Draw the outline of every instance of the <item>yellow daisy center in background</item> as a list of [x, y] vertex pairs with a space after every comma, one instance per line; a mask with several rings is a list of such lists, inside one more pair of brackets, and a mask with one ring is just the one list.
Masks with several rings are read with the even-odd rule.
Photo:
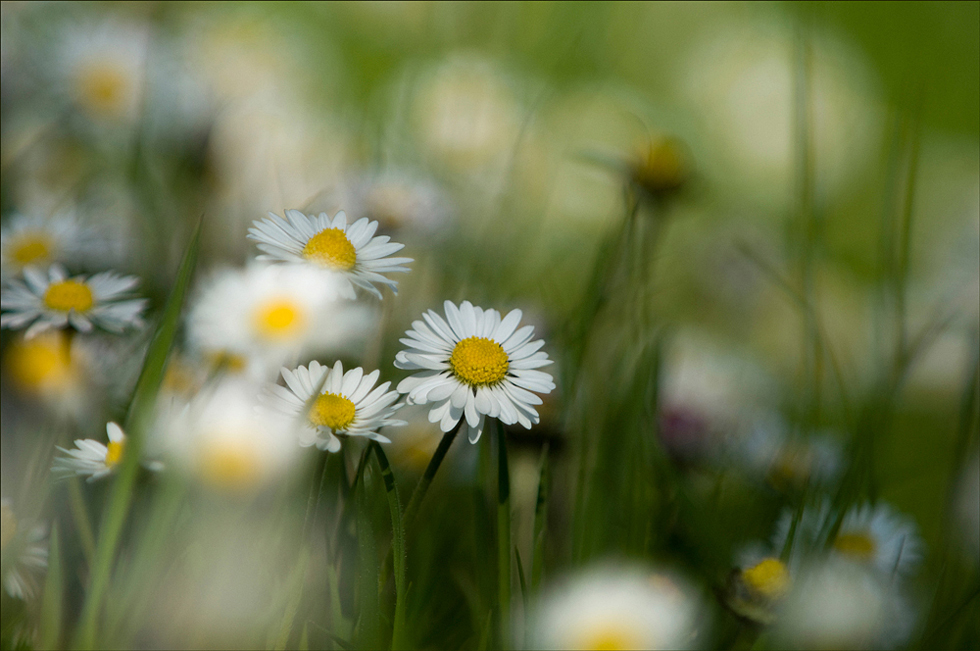
[[91, 289], [84, 283], [72, 280], [66, 280], [61, 282], [53, 283], [47, 288], [43, 298], [44, 304], [51, 309], [66, 312], [73, 310], [80, 313], [86, 312], [93, 306], [94, 298]]
[[637, 649], [648, 647], [644, 642], [643, 637], [637, 632], [621, 625], [607, 624], [587, 633], [575, 648], [587, 649], [598, 651], [617, 651]]
[[475, 336], [466, 338], [457, 343], [450, 356], [449, 363], [453, 373], [458, 379], [471, 386], [487, 386], [494, 385], [503, 380], [509, 369], [509, 360], [507, 355], [500, 344], [488, 338]]
[[241, 490], [249, 487], [259, 478], [261, 465], [254, 451], [228, 441], [216, 441], [205, 445], [204, 449], [200, 452], [199, 466], [202, 478], [209, 484], [217, 488], [232, 490]]
[[356, 264], [356, 250], [341, 228], [328, 228], [311, 237], [303, 249], [303, 255], [306, 259], [327, 267], [338, 270], [350, 270]]
[[45, 387], [57, 387], [65, 384], [72, 375], [72, 363], [67, 340], [60, 333], [43, 335], [30, 340], [17, 340], [10, 345], [6, 357], [6, 367], [12, 378], [18, 385], [29, 390], [38, 390]]
[[36, 233], [31, 232], [22, 234], [16, 241], [12, 243], [10, 254], [14, 261], [20, 265], [25, 266], [34, 262], [45, 260], [49, 258], [51, 253], [51, 243], [49, 238], [43, 233], [38, 232]]
[[742, 577], [745, 583], [755, 592], [768, 599], [776, 599], [784, 596], [790, 585], [790, 575], [784, 563], [774, 558], [767, 558], [747, 569], [743, 570]]
[[834, 543], [835, 549], [843, 554], [847, 555], [862, 561], [868, 561], [872, 559], [876, 551], [876, 544], [873, 538], [866, 532], [852, 532], [839, 534]]
[[111, 468], [117, 465], [121, 460], [125, 446], [125, 439], [117, 442], [110, 441], [107, 446], [107, 452], [104, 461], [107, 467]]
[[271, 339], [284, 339], [294, 335], [302, 328], [305, 322], [305, 315], [301, 308], [289, 300], [278, 299], [265, 303], [256, 310], [255, 317], [255, 325], [260, 334]]
[[355, 406], [353, 402], [341, 395], [330, 393], [326, 393], [319, 396], [314, 402], [309, 413], [309, 422], [318, 427], [328, 427], [333, 430], [344, 430], [353, 422], [355, 415]]
[[128, 76], [125, 70], [119, 66], [107, 61], [89, 63], [78, 72], [77, 85], [78, 94], [81, 102], [86, 108], [95, 113], [107, 116], [116, 116], [124, 112], [126, 91], [128, 84]]

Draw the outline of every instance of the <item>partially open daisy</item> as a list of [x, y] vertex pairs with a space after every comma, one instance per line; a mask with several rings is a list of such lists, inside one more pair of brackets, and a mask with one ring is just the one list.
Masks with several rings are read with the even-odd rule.
[[502, 318], [499, 312], [492, 309], [484, 310], [465, 301], [459, 307], [447, 300], [444, 305], [447, 320], [430, 310], [406, 332], [407, 338], [399, 340], [409, 348], [396, 354], [395, 367], [421, 371], [399, 382], [397, 390], [408, 395], [409, 403], [420, 404], [435, 403], [429, 414], [429, 422], [438, 422], [442, 431], [449, 432], [465, 415], [469, 440], [475, 443], [481, 436], [486, 415], [510, 425], [517, 423], [528, 429], [540, 420], [534, 405], [542, 404], [542, 400], [532, 392], [548, 393], [555, 388], [552, 376], [537, 369], [551, 363], [546, 353], [539, 350], [544, 344], [543, 340], [532, 341], [533, 326], [518, 327], [523, 312], [515, 309]]
[[91, 482], [102, 478], [112, 473], [121, 461], [125, 448], [126, 438], [120, 426], [112, 421], [105, 426], [109, 441], [107, 445], [91, 439], [83, 439], [75, 440], [75, 448], [70, 450], [58, 447], [66, 456], [57, 457], [54, 461], [52, 471], [61, 478], [74, 476], [87, 477], [87, 481]]
[[398, 391], [388, 391], [390, 381], [375, 386], [381, 372], [375, 371], [367, 374], [359, 367], [344, 372], [341, 361], [337, 361], [332, 369], [313, 360], [308, 367], [300, 366], [291, 371], [285, 368], [281, 371], [288, 388], [274, 385], [269, 389], [274, 403], [282, 412], [305, 417], [300, 433], [300, 443], [304, 446], [316, 445], [319, 449], [337, 453], [342, 444], [337, 435], [361, 436], [375, 441], [389, 443], [389, 439], [377, 432], [383, 427], [405, 425], [404, 421], [392, 419], [393, 414], [403, 405], [394, 404], [399, 396]]
[[99, 240], [91, 229], [80, 224], [73, 213], [63, 213], [47, 218], [43, 218], [35, 216], [13, 215], [0, 230], [0, 268], [4, 277], [19, 273], [27, 266], [46, 266], [54, 262], [67, 262], [76, 260], [97, 247]]
[[209, 280], [195, 299], [188, 317], [188, 334], [192, 345], [206, 357], [243, 363], [254, 376], [269, 377], [291, 358], [305, 349], [329, 350], [347, 346], [363, 337], [372, 319], [369, 308], [343, 297], [344, 285], [335, 275], [302, 265], [254, 265], [242, 270], [224, 270]]
[[69, 277], [62, 265], [51, 265], [46, 275], [34, 267], [25, 268], [23, 281], [15, 279], [5, 283], [0, 303], [3, 313], [0, 317], [0, 327], [19, 329], [31, 324], [25, 335], [28, 339], [45, 330], [70, 326], [81, 332], [89, 332], [96, 326], [119, 334], [128, 327], [142, 327], [141, 314], [145, 308], [147, 300], [130, 298], [131, 292], [139, 280], [132, 276], [121, 276], [112, 272], [102, 272], [87, 278], [83, 276]]
[[317, 216], [307, 215], [297, 210], [285, 210], [285, 220], [272, 213], [265, 219], [254, 222], [247, 236], [258, 243], [258, 248], [266, 253], [258, 259], [308, 263], [339, 273], [352, 286], [358, 286], [381, 298], [381, 294], [374, 283], [387, 286], [397, 293], [397, 283], [381, 274], [409, 271], [404, 265], [413, 259], [387, 257], [404, 248], [403, 244], [389, 242], [389, 236], [374, 236], [379, 223], [363, 218], [348, 226], [345, 212], [338, 212], [332, 220], [325, 212]]

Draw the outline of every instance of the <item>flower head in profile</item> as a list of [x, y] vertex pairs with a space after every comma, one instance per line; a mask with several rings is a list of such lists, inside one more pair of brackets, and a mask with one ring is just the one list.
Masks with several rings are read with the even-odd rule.
[[391, 382], [385, 382], [375, 387], [380, 374], [378, 370], [367, 374], [359, 367], [344, 372], [341, 362], [337, 361], [332, 369], [313, 360], [308, 367], [300, 366], [291, 371], [285, 368], [281, 371], [287, 387], [273, 385], [270, 389], [273, 402], [281, 411], [296, 416], [305, 415], [304, 424], [300, 431], [300, 443], [304, 446], [316, 445], [319, 449], [334, 452], [340, 451], [341, 442], [337, 435], [361, 436], [375, 441], [389, 443], [389, 439], [377, 432], [383, 427], [405, 425], [404, 421], [392, 419], [393, 414], [403, 405], [395, 404], [399, 396], [398, 391], [388, 391]]
[[25, 335], [28, 339], [40, 332], [53, 328], [64, 328], [70, 326], [81, 332], [90, 332], [96, 326], [115, 333], [123, 332], [127, 328], [143, 326], [141, 315], [147, 304], [146, 299], [131, 298], [131, 291], [139, 281], [134, 276], [121, 276], [112, 272], [101, 272], [90, 277], [80, 276], [69, 277], [63, 266], [56, 264], [51, 266], [46, 274], [33, 267], [25, 268], [23, 280], [15, 279], [4, 284], [0, 307], [3, 311], [0, 321], [0, 327], [18, 329], [30, 325]]
[[409, 271], [404, 265], [412, 260], [408, 258], [396, 258], [388, 257], [404, 248], [403, 244], [389, 242], [389, 236], [374, 236], [379, 223], [363, 218], [349, 225], [344, 211], [338, 212], [332, 219], [324, 212], [317, 216], [307, 215], [297, 210], [285, 210], [285, 219], [271, 213], [268, 218], [254, 222], [248, 237], [258, 243], [258, 248], [265, 253], [259, 259], [306, 263], [334, 271], [344, 278], [352, 292], [355, 285], [381, 298], [381, 294], [374, 283], [387, 286], [397, 293], [397, 282], [385, 277], [385, 273]]
[[72, 476], [87, 477], [87, 481], [91, 482], [102, 478], [114, 472], [121, 460], [125, 449], [126, 437], [119, 425], [113, 422], [108, 422], [106, 428], [109, 443], [107, 445], [91, 439], [81, 439], [75, 440], [75, 447], [70, 450], [59, 447], [57, 448], [66, 455], [55, 458], [52, 469], [55, 474], [62, 478], [67, 478]]
[[370, 309], [346, 299], [343, 282], [333, 274], [303, 265], [256, 265], [242, 269], [223, 270], [207, 281], [194, 300], [188, 316], [188, 334], [192, 346], [205, 357], [230, 361], [235, 365], [242, 365], [254, 375], [269, 377], [292, 357], [309, 348], [320, 350], [337, 349], [361, 338], [370, 323]]
[[692, 647], [700, 618], [698, 603], [687, 586], [672, 577], [653, 573], [642, 568], [621, 568], [608, 567], [593, 569], [575, 577], [558, 588], [546, 593], [532, 615], [530, 637], [532, 649], [682, 649]]
[[4, 278], [20, 273], [26, 266], [46, 266], [56, 262], [71, 262], [85, 257], [100, 248], [100, 239], [92, 229], [82, 225], [73, 213], [65, 212], [46, 218], [23, 215], [13, 215], [0, 230], [0, 267]]
[[400, 341], [409, 348], [396, 354], [396, 368], [421, 371], [403, 380], [397, 386], [399, 392], [408, 394], [408, 402], [418, 404], [434, 403], [429, 415], [430, 422], [439, 423], [442, 431], [449, 432], [465, 417], [470, 441], [475, 443], [481, 436], [486, 415], [509, 425], [518, 423], [528, 429], [540, 419], [534, 406], [543, 402], [534, 392], [547, 394], [555, 388], [552, 376], [538, 369], [551, 363], [546, 353], [541, 350], [544, 340], [532, 341], [533, 326], [518, 327], [523, 313], [515, 309], [502, 318], [499, 312], [492, 309], [484, 310], [465, 300], [459, 307], [447, 300], [444, 304], [446, 319], [430, 310], [415, 322]]

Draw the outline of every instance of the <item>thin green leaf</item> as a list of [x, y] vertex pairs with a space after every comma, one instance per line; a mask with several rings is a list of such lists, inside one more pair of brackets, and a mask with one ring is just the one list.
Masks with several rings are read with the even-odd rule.
[[498, 447], [498, 496], [497, 513], [498, 529], [497, 534], [498, 546], [498, 591], [499, 643], [502, 648], [510, 648], [510, 632], [509, 627], [511, 588], [511, 520], [509, 472], [506, 445], [506, 439], [503, 426], [494, 418]]
[[126, 418], [127, 448], [117, 476], [112, 486], [102, 521], [90, 583], [80, 617], [80, 621], [75, 645], [85, 650], [94, 648], [97, 634], [97, 625], [123, 525], [125, 521], [139, 467], [145, 432], [149, 428], [157, 394], [162, 382], [166, 365], [178, 326], [181, 311], [195, 266], [200, 246], [203, 220], [198, 225], [184, 254], [176, 280], [148, 349], [134, 392]]
[[477, 648], [483, 651], [487, 651], [490, 647], [492, 624], [492, 619], [493, 611], [489, 610], [483, 627], [481, 631], [480, 639]]
[[549, 444], [545, 443], [542, 452], [542, 457], [540, 466], [539, 483], [535, 508], [533, 531], [533, 540], [531, 565], [531, 587], [535, 590], [539, 587], [543, 573], [545, 537], [547, 526], [547, 515], [550, 484]]
[[402, 510], [397, 485], [388, 460], [384, 451], [377, 442], [372, 441], [370, 446], [374, 453], [379, 465], [386, 492], [392, 523], [392, 549], [394, 568], [395, 592], [395, 612], [392, 637], [392, 649], [405, 649], [404, 630], [406, 615], [406, 557], [405, 534], [402, 519]]
[[289, 597], [285, 611], [281, 620], [279, 630], [274, 648], [278, 651], [286, 649], [302, 597], [305, 584], [306, 569], [309, 559], [309, 550], [305, 545], [288, 581], [289, 589]]
[[41, 606], [40, 649], [57, 649], [62, 647], [59, 643], [63, 610], [63, 588], [64, 584], [60, 550], [60, 541], [58, 527], [56, 523], [52, 526], [48, 556], [48, 566]]
[[515, 545], [514, 550], [516, 558], [521, 593], [523, 610], [524, 625], [522, 628], [525, 638], [522, 647], [527, 648], [527, 622], [529, 610], [529, 597], [523, 564], [520, 553]]

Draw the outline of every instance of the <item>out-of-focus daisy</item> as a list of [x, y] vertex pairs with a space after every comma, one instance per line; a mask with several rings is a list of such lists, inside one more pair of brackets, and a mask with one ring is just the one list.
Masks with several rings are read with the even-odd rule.
[[76, 384], [79, 378], [79, 369], [73, 358], [69, 338], [61, 331], [50, 331], [29, 339], [17, 338], [10, 345], [4, 358], [4, 366], [8, 376], [19, 389], [30, 394], [45, 394], [51, 392], [60, 392]]
[[62, 478], [74, 476], [87, 476], [87, 481], [91, 482], [104, 477], [112, 473], [121, 461], [125, 448], [126, 438], [120, 426], [113, 422], [108, 422], [106, 428], [109, 443], [107, 445], [91, 439], [81, 439], [75, 440], [75, 448], [70, 450], [58, 447], [66, 456], [57, 457], [54, 461], [52, 469], [55, 474]]
[[678, 139], [667, 137], [656, 137], [651, 139], [638, 153], [629, 165], [630, 177], [635, 184], [654, 198], [664, 198], [678, 191], [689, 178], [691, 171], [687, 153], [682, 143]]
[[817, 433], [807, 437], [791, 436], [783, 419], [777, 415], [763, 413], [746, 424], [746, 431], [730, 440], [730, 449], [735, 461], [755, 476], [763, 478], [779, 489], [802, 487], [804, 484], [823, 485], [837, 477], [842, 465], [842, 451], [839, 442], [827, 434]]
[[544, 340], [531, 341], [533, 326], [518, 327], [523, 312], [515, 309], [502, 318], [499, 312], [493, 309], [484, 310], [465, 301], [458, 307], [448, 300], [444, 304], [446, 320], [431, 310], [423, 315], [423, 320], [415, 320], [402, 341], [409, 349], [397, 353], [395, 363], [397, 368], [422, 371], [400, 381], [397, 390], [408, 395], [409, 404], [435, 403], [429, 414], [430, 422], [439, 423], [442, 431], [449, 432], [465, 416], [470, 441], [475, 443], [481, 436], [486, 415], [509, 425], [517, 423], [528, 429], [540, 419], [535, 407], [543, 401], [531, 391], [547, 394], [555, 388], [552, 376], [537, 369], [551, 363], [546, 353], [541, 350]]
[[337, 361], [332, 369], [313, 360], [308, 367], [300, 366], [291, 371], [285, 368], [281, 371], [288, 388], [274, 385], [270, 389], [274, 404], [282, 411], [294, 416], [304, 415], [304, 422], [300, 432], [300, 444], [304, 446], [316, 445], [319, 449], [334, 452], [340, 451], [341, 442], [337, 435], [365, 437], [376, 441], [388, 443], [389, 439], [377, 432], [382, 427], [405, 425], [404, 421], [392, 419], [393, 414], [402, 406], [394, 404], [399, 396], [398, 391], [388, 391], [390, 381], [375, 387], [380, 374], [378, 370], [367, 374], [359, 367], [344, 372], [341, 361]]
[[102, 121], [133, 121], [138, 114], [144, 97], [145, 75], [145, 62], [147, 54], [148, 38], [145, 30], [135, 26], [118, 23], [104, 23], [97, 26], [79, 25], [67, 30], [61, 39], [60, 64], [60, 78], [55, 82], [61, 85], [57, 90], [91, 118]]
[[830, 557], [822, 562], [805, 567], [785, 601], [774, 634], [779, 648], [816, 649], [872, 649], [891, 648], [902, 643], [914, 626], [915, 618], [898, 592], [896, 585], [865, 567], [838, 557]]
[[532, 616], [529, 639], [532, 648], [549, 649], [680, 649], [691, 647], [704, 617], [700, 614], [697, 601], [686, 586], [675, 579], [636, 568], [602, 568], [589, 571], [546, 594]]
[[0, 268], [4, 277], [19, 273], [27, 266], [46, 266], [54, 262], [69, 262], [77, 260], [97, 247], [98, 239], [92, 230], [83, 226], [73, 214], [65, 212], [46, 219], [36, 216], [13, 215], [0, 230]]
[[776, 608], [791, 587], [791, 576], [787, 564], [773, 556], [764, 556], [749, 563], [732, 573], [727, 586], [726, 602], [731, 609], [739, 615], [760, 624], [771, 624], [776, 619]]
[[354, 284], [381, 298], [381, 293], [373, 283], [388, 286], [397, 294], [397, 283], [381, 274], [408, 271], [404, 265], [413, 260], [409, 258], [394, 258], [388, 257], [403, 248], [403, 244], [390, 242], [388, 236], [374, 236], [379, 223], [363, 218], [348, 226], [346, 214], [340, 210], [332, 220], [325, 212], [317, 216], [307, 215], [297, 210], [285, 210], [285, 220], [272, 213], [268, 218], [254, 222], [247, 236], [258, 243], [258, 248], [266, 253], [260, 259], [313, 264], [338, 273], [349, 284], [352, 294]]
[[38, 588], [36, 575], [47, 567], [48, 549], [46, 538], [46, 529], [41, 523], [28, 527], [23, 527], [14, 514], [11, 502], [7, 497], [0, 500], [0, 551], [3, 555], [6, 572], [3, 581], [6, 592], [14, 598], [28, 600], [36, 595]]
[[141, 315], [146, 306], [147, 300], [130, 298], [131, 290], [139, 283], [136, 277], [119, 275], [113, 272], [102, 272], [87, 278], [83, 276], [69, 277], [64, 267], [56, 264], [51, 266], [46, 274], [33, 267], [24, 268], [24, 280], [15, 279], [5, 283], [0, 304], [4, 312], [0, 318], [0, 327], [19, 329], [31, 324], [25, 335], [28, 339], [47, 329], [71, 326], [82, 332], [89, 332], [96, 326], [118, 334], [127, 328], [143, 326]]
[[298, 448], [293, 419], [257, 405], [260, 390], [259, 385], [239, 378], [226, 378], [210, 388], [203, 390], [188, 402], [176, 401], [159, 415], [151, 443], [151, 452], [159, 453], [173, 461], [174, 466], [204, 485], [222, 492], [252, 493], [283, 474], [295, 459]]
[[385, 172], [348, 181], [338, 190], [339, 202], [353, 218], [366, 218], [377, 221], [383, 229], [429, 233], [434, 232], [446, 223], [449, 215], [449, 206], [445, 195], [432, 181], [416, 178], [403, 172]]
[[190, 342], [206, 357], [243, 361], [254, 375], [269, 376], [285, 362], [305, 349], [331, 350], [340, 348], [362, 338], [370, 322], [371, 311], [364, 306], [344, 298], [346, 290], [344, 283], [335, 275], [313, 267], [298, 265], [254, 265], [247, 268], [221, 271], [206, 284], [191, 306], [188, 321]]

